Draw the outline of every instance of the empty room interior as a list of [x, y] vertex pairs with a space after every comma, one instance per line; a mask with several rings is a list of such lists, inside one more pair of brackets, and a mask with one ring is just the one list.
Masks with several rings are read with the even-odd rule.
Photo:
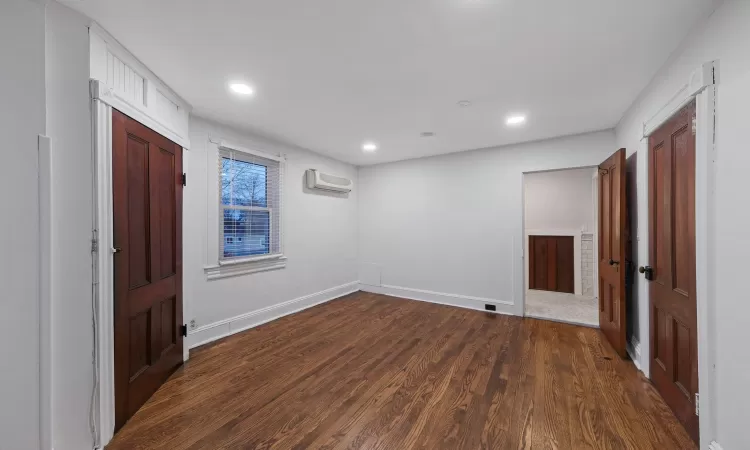
[[0, 361], [0, 450], [237, 449], [560, 449], [747, 450], [750, 364], [745, 343], [750, 341], [744, 274], [750, 217], [741, 200], [749, 190], [750, 0], [317, 0], [0, 0], [0, 156]]
[[597, 239], [596, 196], [598, 169], [585, 167], [524, 174], [524, 225], [525, 263], [525, 316], [580, 325], [599, 326], [598, 292], [594, 264]]

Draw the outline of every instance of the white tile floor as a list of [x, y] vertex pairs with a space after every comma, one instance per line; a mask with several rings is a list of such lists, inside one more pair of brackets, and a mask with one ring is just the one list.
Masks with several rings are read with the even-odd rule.
[[525, 310], [526, 316], [531, 317], [584, 325], [598, 327], [599, 322], [598, 313], [598, 306], [596, 298], [590, 298], [564, 293], [536, 290], [528, 290], [526, 295]]

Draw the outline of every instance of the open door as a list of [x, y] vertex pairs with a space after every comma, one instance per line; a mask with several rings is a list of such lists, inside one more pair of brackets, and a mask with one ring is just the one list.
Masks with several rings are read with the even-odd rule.
[[599, 215], [598, 219], [599, 235], [598, 261], [599, 277], [599, 320], [601, 329], [616, 352], [622, 357], [626, 357], [626, 263], [627, 221], [625, 149], [620, 149], [599, 166]]

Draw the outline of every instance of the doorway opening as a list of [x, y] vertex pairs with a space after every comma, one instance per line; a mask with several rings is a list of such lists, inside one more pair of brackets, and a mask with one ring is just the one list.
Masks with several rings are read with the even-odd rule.
[[583, 167], [577, 168], [527, 173], [523, 176], [524, 204], [525, 286], [524, 316], [595, 327], [599, 327], [598, 295], [598, 279], [596, 262], [597, 238], [597, 167]]

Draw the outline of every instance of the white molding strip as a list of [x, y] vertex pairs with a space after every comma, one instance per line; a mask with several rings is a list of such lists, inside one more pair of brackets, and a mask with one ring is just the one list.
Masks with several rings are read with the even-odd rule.
[[639, 341], [633, 336], [627, 344], [626, 349], [628, 354], [631, 358], [634, 364], [639, 371], [643, 372], [642, 367], [640, 363], [641, 353], [641, 349]]
[[[509, 301], [455, 294], [445, 293], [390, 285], [374, 286], [360, 284], [360, 290], [367, 292], [380, 294], [407, 299], [463, 308], [509, 315], [516, 315], [514, 303]], [[491, 304], [496, 305], [497, 311], [489, 311], [485, 310], [485, 304]]]
[[185, 100], [180, 97], [102, 27], [93, 21], [89, 26], [90, 78], [101, 84], [101, 99], [113, 107], [185, 148], [189, 148], [189, 114], [192, 108]]
[[723, 450], [723, 449], [719, 443], [715, 441], [714, 441], [709, 444], [709, 450]]
[[715, 199], [716, 175], [716, 144], [715, 140], [716, 108], [716, 86], [710, 86], [697, 96], [696, 100], [695, 183], [695, 243], [697, 320], [698, 370], [701, 420], [700, 421], [700, 433], [702, 447], [717, 437], [718, 423], [718, 411], [716, 407], [717, 389], [716, 362], [718, 325], [716, 321], [716, 308], [714, 300], [716, 296], [716, 253], [715, 249], [716, 231], [715, 221], [716, 215]]
[[96, 325], [95, 356], [97, 371], [97, 377], [95, 381], [96, 399], [94, 418], [97, 417], [97, 447], [105, 448], [113, 436], [115, 420], [114, 389], [114, 314], [113, 255], [111, 251], [113, 242], [112, 221], [112, 190], [111, 186], [112, 174], [111, 170], [112, 138], [112, 110], [111, 106], [93, 97], [92, 102], [93, 148], [93, 163], [95, 179], [94, 207], [95, 215], [95, 235], [98, 243], [93, 278], [96, 289], [94, 298]]
[[39, 212], [39, 302], [40, 344], [40, 392], [40, 440], [42, 448], [47, 449], [52, 448], [52, 426], [53, 422], [52, 411], [52, 324], [51, 316], [52, 312], [51, 262], [52, 258], [52, 224], [53, 218], [51, 154], [51, 141], [49, 137], [42, 135], [38, 135], [38, 180]]
[[186, 339], [186, 343], [192, 349], [211, 342], [249, 329], [277, 319], [312, 307], [352, 293], [360, 290], [358, 280], [288, 301], [202, 326], [189, 333]]

